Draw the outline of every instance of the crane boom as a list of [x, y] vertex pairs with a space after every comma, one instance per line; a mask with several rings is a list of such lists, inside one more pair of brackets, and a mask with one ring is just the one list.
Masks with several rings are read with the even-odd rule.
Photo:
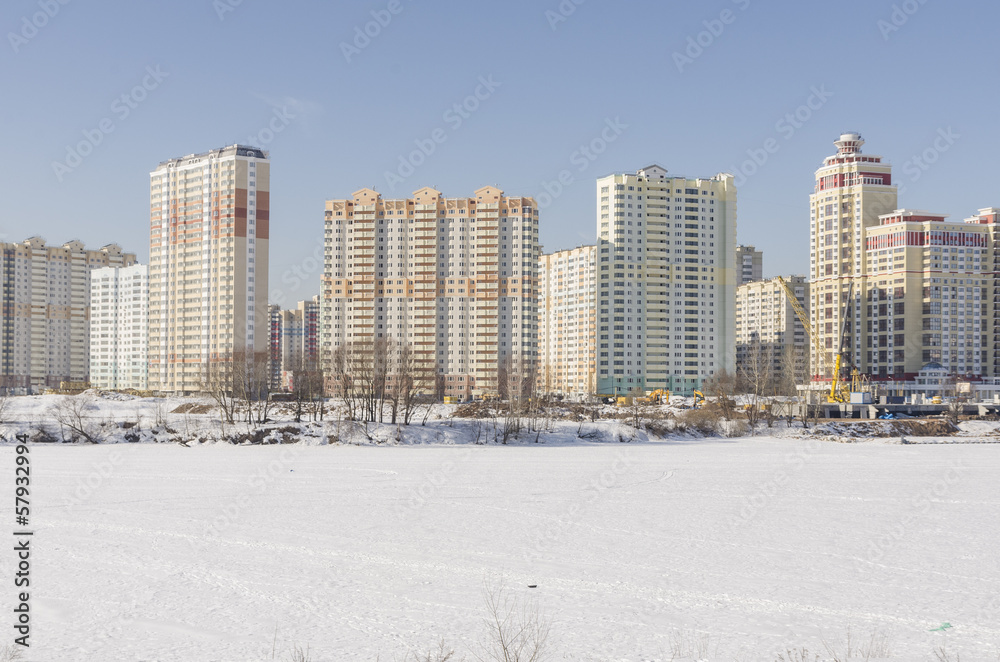
[[[790, 304], [803, 327], [811, 345], [816, 341], [808, 315], [789, 285], [782, 276], [778, 276], [777, 280], [783, 289]], [[816, 351], [816, 355], [820, 363], [819, 372], [822, 373], [825, 368], [825, 363], [822, 353], [817, 344]]]

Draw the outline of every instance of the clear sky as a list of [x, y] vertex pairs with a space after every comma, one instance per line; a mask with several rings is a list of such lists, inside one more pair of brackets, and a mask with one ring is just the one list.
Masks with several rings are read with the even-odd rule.
[[578, 0], [509, 0], [501, 2], [386, 0], [351, 2], [236, 0], [6, 0], [0, 9], [3, 143], [0, 235], [11, 242], [39, 233], [54, 245], [77, 237], [93, 248], [114, 241], [148, 260], [148, 174], [160, 161], [238, 142], [252, 142], [271, 151], [271, 291], [286, 306], [318, 292], [324, 201], [369, 186], [397, 198], [429, 184], [450, 197], [468, 196], [484, 184], [540, 199], [543, 248], [549, 251], [595, 242], [595, 178], [656, 163], [679, 175], [708, 177], [731, 171], [739, 183], [738, 241], [763, 248], [765, 276], [805, 272], [808, 265], [808, 198], [816, 169], [843, 131], [860, 131], [867, 141], [864, 150], [893, 162], [902, 206], [941, 212], [959, 221], [983, 206], [1000, 206], [996, 83], [1000, 50], [995, 46], [1000, 4], [984, 1], [850, 0], [834, 3], [797, 0], [713, 0], [705, 2]]

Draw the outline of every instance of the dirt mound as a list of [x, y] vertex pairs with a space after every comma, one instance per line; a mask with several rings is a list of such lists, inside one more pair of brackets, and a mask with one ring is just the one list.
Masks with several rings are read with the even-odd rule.
[[941, 419], [928, 420], [906, 419], [890, 421], [842, 421], [825, 423], [814, 428], [815, 434], [841, 436], [881, 438], [906, 436], [921, 437], [934, 437], [953, 436], [961, 430], [949, 421]]
[[180, 405], [170, 412], [174, 414], [206, 414], [212, 411], [212, 405], [200, 403], [185, 403]]

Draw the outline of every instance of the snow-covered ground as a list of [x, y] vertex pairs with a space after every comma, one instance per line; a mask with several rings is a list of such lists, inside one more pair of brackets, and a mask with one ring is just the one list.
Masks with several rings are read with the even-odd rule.
[[[408, 651], [427, 650], [441, 638], [465, 655], [482, 631], [483, 585], [503, 574], [513, 596], [535, 600], [552, 627], [550, 659], [583, 661], [772, 660], [793, 645], [825, 654], [824, 642], [842, 654], [849, 629], [854, 638], [887, 635], [893, 660], [931, 660], [940, 645], [963, 660], [997, 660], [1000, 644], [1000, 447], [993, 445], [900, 445], [889, 440], [845, 445], [806, 437], [610, 442], [624, 426], [606, 422], [606, 442], [573, 441], [577, 424], [515, 446], [451, 444], [465, 429], [438, 421], [406, 432], [403, 445], [304, 444], [241, 447], [225, 444], [32, 445], [32, 647], [30, 661], [259, 661], [288, 658], [292, 645], [309, 646], [313, 661], [400, 661]], [[0, 446], [4, 511], [12, 520], [13, 448]], [[0, 552], [5, 586], [0, 605], [12, 625], [14, 552]], [[135, 400], [116, 404], [119, 421], [135, 416]]]

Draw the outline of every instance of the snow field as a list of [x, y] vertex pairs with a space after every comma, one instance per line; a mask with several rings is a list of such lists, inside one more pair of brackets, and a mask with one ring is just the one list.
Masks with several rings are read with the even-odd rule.
[[[513, 595], [534, 600], [552, 625], [551, 660], [632, 662], [676, 659], [773, 660], [788, 646], [823, 652], [823, 640], [836, 647], [850, 629], [857, 637], [880, 631], [889, 637], [893, 660], [929, 660], [942, 643], [965, 660], [995, 660], [1000, 649], [1000, 493], [996, 481], [1000, 460], [994, 445], [837, 444], [810, 439], [760, 438], [670, 442], [521, 444], [509, 446], [427, 444], [392, 446], [313, 445], [233, 446], [226, 444], [33, 445], [32, 651], [27, 659], [48, 662], [87, 660], [252, 662], [270, 659], [276, 630], [278, 660], [295, 644], [310, 647], [313, 661], [400, 660], [407, 651], [429, 650], [441, 637], [464, 654], [481, 633], [483, 583], [503, 574]], [[8, 472], [3, 503], [12, 504], [13, 448], [0, 447]], [[13, 553], [0, 553], [4, 577], [12, 576]], [[15, 596], [10, 584], [0, 597], [8, 615]], [[953, 628], [931, 633], [945, 621]]]

